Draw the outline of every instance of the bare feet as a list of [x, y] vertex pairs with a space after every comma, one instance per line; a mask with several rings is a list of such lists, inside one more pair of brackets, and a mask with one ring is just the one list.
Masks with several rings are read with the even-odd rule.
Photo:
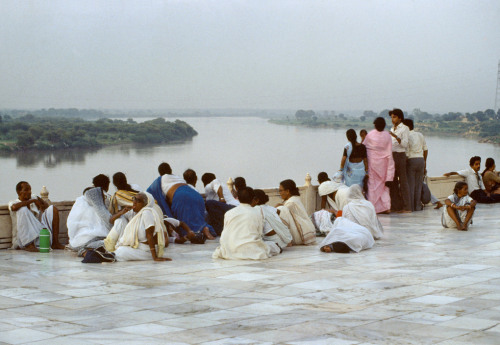
[[203, 232], [207, 238], [207, 239], [212, 240], [216, 239], [214, 238], [216, 237], [213, 237], [208, 228], [209, 227], [204, 227], [203, 230]]
[[39, 252], [39, 249], [33, 244], [35, 243], [31, 243], [22, 249], [26, 250], [24, 251], [35, 252]]
[[433, 209], [441, 209], [439, 208], [443, 207], [443, 205], [439, 200], [436, 204], [436, 207]]
[[65, 246], [61, 244], [58, 242], [54, 242], [51, 247], [51, 248], [56, 250], [57, 249], [65, 249]]
[[332, 248], [331, 250], [330, 246], [326, 245], [326, 246], [321, 247], [321, 251], [328, 253], [331, 253], [332, 252]]
[[391, 210], [388, 210], [380, 212], [377, 214], [390, 214], [391, 212]]
[[185, 237], [181, 237], [179, 238], [175, 238], [174, 243], [178, 244], [182, 244], [186, 242], [187, 240], [187, 238]]
[[400, 211], [396, 212], [398, 213], [412, 213], [412, 211], [410, 210], [402, 210]]

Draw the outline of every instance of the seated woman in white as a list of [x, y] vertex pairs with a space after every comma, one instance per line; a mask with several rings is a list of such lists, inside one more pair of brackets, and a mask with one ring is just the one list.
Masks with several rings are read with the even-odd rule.
[[269, 197], [261, 189], [256, 189], [254, 192], [255, 196], [252, 204], [261, 214], [264, 220], [263, 227], [263, 240], [276, 243], [281, 249], [292, 245], [292, 236], [288, 227], [283, 222], [279, 216], [276, 208], [265, 204], [269, 201]]
[[133, 204], [132, 209], [126, 212], [121, 211], [110, 219], [115, 224], [104, 241], [106, 250], [114, 253], [117, 261], [123, 261], [146, 260], [153, 258], [154, 261], [170, 261], [171, 259], [163, 257], [164, 249], [169, 244], [165, 240], [165, 235], [166, 229], [159, 212], [154, 209], [155, 201], [153, 197], [147, 192], [139, 192], [133, 198]]
[[350, 220], [368, 229], [376, 240], [380, 239], [383, 234], [383, 228], [377, 217], [375, 209], [372, 203], [365, 199], [360, 185], [355, 184], [349, 187], [346, 199], [347, 203], [342, 210], [342, 217]]
[[46, 228], [51, 234], [51, 245], [52, 249], [64, 249], [64, 245], [60, 244], [58, 237], [59, 233], [59, 213], [56, 207], [49, 205], [40, 198], [31, 194], [31, 187], [29, 183], [25, 181], [20, 181], [16, 186], [16, 191], [18, 195], [18, 199], [9, 202], [8, 207], [10, 212], [12, 223], [12, 249], [20, 248], [25, 250], [34, 252], [38, 251], [39, 243], [40, 230]]
[[92, 248], [97, 248], [108, 234], [112, 226], [110, 222], [111, 215], [106, 206], [103, 191], [100, 187], [95, 188], [87, 188], [84, 192], [83, 196], [77, 198], [68, 216], [67, 223], [69, 242], [70, 248], [76, 251], [81, 255], [85, 249]]
[[359, 251], [371, 248], [374, 244], [374, 238], [368, 229], [344, 217], [338, 217], [335, 221], [332, 229], [321, 243], [320, 248], [321, 251], [329, 253], [333, 252], [340, 253], [361, 252]]
[[445, 201], [445, 207], [444, 205], [441, 222], [444, 228], [456, 228], [457, 230], [468, 231], [468, 226], [472, 223], [472, 219], [477, 202], [468, 195], [468, 184], [459, 180], [454, 187], [454, 194], [450, 195]]
[[293, 239], [292, 242], [293, 245], [311, 245], [316, 243], [315, 227], [308, 215], [306, 210], [300, 199], [299, 191], [294, 181], [289, 179], [281, 182], [279, 188], [279, 192], [281, 197], [285, 203], [277, 205], [280, 217], [285, 224], [288, 224], [289, 229]]

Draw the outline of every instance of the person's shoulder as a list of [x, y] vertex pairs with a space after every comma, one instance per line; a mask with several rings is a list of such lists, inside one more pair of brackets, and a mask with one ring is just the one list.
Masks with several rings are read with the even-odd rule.
[[21, 202], [19, 199], [14, 199], [16, 200], [10, 200], [8, 203], [8, 208], [10, 212], [14, 212], [16, 211], [12, 211], [11, 207], [15, 204]]

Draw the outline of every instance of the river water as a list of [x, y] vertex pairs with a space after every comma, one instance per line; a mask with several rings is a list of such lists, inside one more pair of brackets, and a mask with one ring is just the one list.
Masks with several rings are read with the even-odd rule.
[[[277, 187], [281, 180], [289, 178], [294, 179], [298, 185], [303, 185], [306, 174], [310, 173], [315, 184], [317, 174], [321, 171], [326, 171], [331, 175], [339, 169], [343, 148], [346, 143], [345, 130], [287, 126], [271, 124], [261, 118], [206, 117], [182, 119], [195, 128], [199, 134], [189, 141], [175, 144], [148, 146], [120, 145], [94, 150], [75, 150], [46, 153], [25, 153], [0, 158], [0, 204], [4, 204], [17, 196], [15, 190], [16, 183], [21, 180], [28, 180], [37, 195], [43, 185], [47, 186], [52, 201], [73, 200], [81, 194], [84, 188], [91, 185], [92, 177], [100, 173], [110, 176], [119, 171], [124, 172], [130, 182], [145, 188], [158, 176], [157, 167], [163, 160], [171, 165], [174, 173], [180, 175], [188, 168], [194, 169], [200, 179], [203, 172], [213, 172], [222, 181], [239, 176], [245, 177], [249, 186], [262, 188]], [[454, 137], [426, 136], [429, 151], [428, 162], [428, 176], [435, 176], [467, 167], [469, 158], [475, 154], [483, 158], [492, 157], [496, 160], [500, 159], [500, 146], [479, 143], [474, 140]], [[199, 191], [203, 190], [201, 180], [196, 186]], [[110, 192], [116, 190], [111, 185]]]

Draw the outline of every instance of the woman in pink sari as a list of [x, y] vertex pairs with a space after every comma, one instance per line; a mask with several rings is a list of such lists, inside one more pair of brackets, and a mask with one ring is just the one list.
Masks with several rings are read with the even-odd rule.
[[389, 190], [385, 183], [393, 181], [395, 168], [392, 153], [392, 140], [390, 135], [385, 129], [386, 123], [383, 117], [377, 117], [374, 122], [375, 129], [371, 131], [367, 134], [363, 143], [366, 147], [367, 151], [368, 167], [368, 187], [367, 198], [374, 206], [377, 213], [390, 213], [391, 202]]

